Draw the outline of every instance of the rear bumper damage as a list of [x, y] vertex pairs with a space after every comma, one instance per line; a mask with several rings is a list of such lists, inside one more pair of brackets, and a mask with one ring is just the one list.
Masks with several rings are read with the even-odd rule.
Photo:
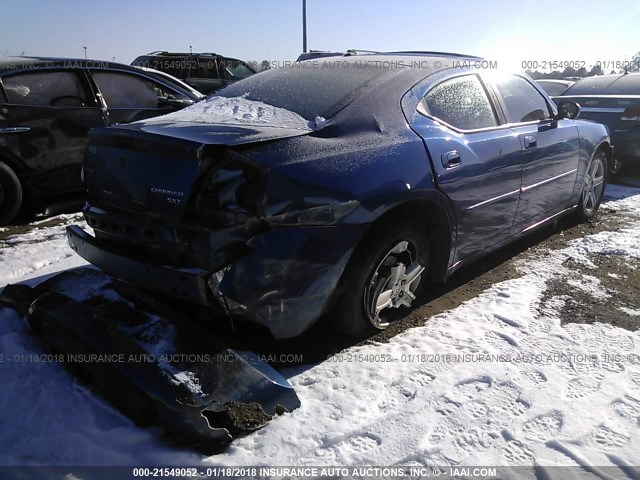
[[[98, 382], [113, 402], [136, 420], [158, 422], [172, 434], [193, 444], [228, 443], [237, 432], [256, 430], [274, 414], [295, 410], [301, 403], [287, 380], [255, 354], [228, 348], [207, 331], [151, 296], [147, 295], [92, 268], [83, 268], [60, 274], [33, 288], [22, 285], [9, 285], [1, 292], [0, 304], [14, 309], [26, 318], [32, 329], [56, 352], [63, 354], [65, 363], [78, 368]], [[234, 412], [252, 406], [258, 409], [252, 421], [238, 426], [234, 421]], [[78, 295], [79, 290], [90, 293], [82, 299]]]
[[268, 328], [275, 338], [287, 338], [297, 336], [311, 326], [325, 311], [353, 249], [364, 230], [364, 225], [346, 224], [329, 226], [287, 226], [270, 229], [248, 239], [244, 251], [222, 265], [214, 261], [215, 251], [209, 251], [211, 270], [204, 269], [202, 264], [185, 268], [165, 265], [133, 252], [119, 242], [93, 237], [76, 225], [67, 228], [68, 241], [72, 248], [86, 260], [111, 275], [165, 295], [201, 305], [222, 308], [227, 314], [240, 316]]

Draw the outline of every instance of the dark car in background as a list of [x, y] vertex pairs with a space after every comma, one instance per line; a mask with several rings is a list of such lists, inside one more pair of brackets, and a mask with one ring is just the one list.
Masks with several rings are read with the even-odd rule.
[[517, 238], [571, 212], [582, 220], [595, 216], [603, 194], [611, 148], [605, 126], [573, 119], [580, 111], [574, 102], [556, 104], [526, 75], [495, 73], [473, 67], [465, 56], [381, 54], [341, 58], [341, 67], [273, 69], [241, 81], [180, 112], [128, 125], [92, 130], [84, 168], [88, 199], [83, 213], [95, 236], [74, 225], [67, 229], [70, 244], [77, 253], [110, 274], [165, 295], [264, 325], [275, 338], [293, 337], [305, 331], [322, 316], [347, 334], [360, 335], [387, 327], [430, 281], [442, 281], [458, 268]]
[[557, 101], [571, 100], [581, 105], [581, 118], [595, 121], [604, 124], [610, 129], [612, 143], [615, 149], [615, 161], [613, 165], [613, 172], [617, 171], [624, 165], [640, 166], [640, 72], [623, 74], [588, 77], [577, 82], [558, 97]]
[[89, 129], [129, 122], [168, 113], [192, 104], [202, 98], [200, 94], [178, 80], [157, 72], [100, 60], [8, 57], [0, 59], [0, 226], [10, 222], [24, 203], [38, 209], [53, 201], [77, 197], [84, 192], [81, 176], [81, 169]]
[[556, 96], [560, 95], [576, 82], [572, 80], [546, 79], [539, 79], [535, 82], [550, 96]]
[[193, 88], [206, 95], [216, 91], [226, 86], [256, 73], [256, 69], [247, 63], [237, 59], [223, 56], [215, 53], [181, 53], [162, 51], [156, 51], [137, 57], [130, 65], [149, 68], [165, 72], [182, 80]]

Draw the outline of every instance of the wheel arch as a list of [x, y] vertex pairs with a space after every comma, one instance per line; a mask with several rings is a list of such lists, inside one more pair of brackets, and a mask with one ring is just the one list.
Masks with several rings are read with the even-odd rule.
[[428, 272], [428, 278], [433, 281], [442, 281], [445, 277], [451, 260], [455, 238], [455, 230], [452, 212], [445, 205], [443, 200], [431, 197], [407, 200], [388, 209], [374, 220], [363, 234], [354, 249], [354, 253], [381, 229], [386, 228], [399, 222], [411, 223], [415, 222], [424, 228], [430, 240], [429, 247], [432, 253], [431, 267]]
[[28, 170], [25, 164], [20, 159], [4, 148], [0, 147], [0, 161], [12, 169], [22, 184], [24, 184], [24, 180], [28, 175]]

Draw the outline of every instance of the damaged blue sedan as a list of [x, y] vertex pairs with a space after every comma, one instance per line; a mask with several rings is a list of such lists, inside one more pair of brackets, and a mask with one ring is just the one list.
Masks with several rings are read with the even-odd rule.
[[475, 68], [475, 58], [450, 54], [412, 52], [355, 56], [298, 64], [249, 77], [179, 112], [126, 125], [91, 130], [83, 174], [89, 198], [83, 213], [93, 235], [76, 225], [68, 228], [68, 239], [74, 251], [107, 273], [158, 293], [265, 326], [276, 339], [298, 336], [322, 317], [347, 334], [362, 335], [384, 328], [409, 310], [420, 290], [434, 281], [443, 281], [458, 268], [567, 213], [586, 221], [595, 215], [603, 195], [613, 148], [605, 126], [576, 119], [581, 108], [570, 100], [556, 105], [527, 75], [498, 73]]

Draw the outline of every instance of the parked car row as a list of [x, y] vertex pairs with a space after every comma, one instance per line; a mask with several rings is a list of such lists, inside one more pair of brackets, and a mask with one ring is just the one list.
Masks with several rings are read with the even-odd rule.
[[[429, 53], [370, 54], [371, 63], [349, 55], [341, 59], [342, 68], [326, 67], [271, 70], [246, 78], [185, 109], [156, 118], [91, 131], [83, 172], [88, 195], [84, 216], [94, 235], [75, 225], [67, 229], [72, 249], [107, 273], [167, 296], [249, 320], [266, 328], [276, 338], [296, 337], [324, 316], [346, 334], [361, 335], [386, 327], [412, 304], [427, 282], [444, 280], [462, 266], [562, 216], [572, 213], [583, 221], [596, 215], [603, 194], [613, 150], [606, 126], [576, 119], [581, 107], [570, 99], [556, 103], [525, 74], [497, 74], [469, 66], [448, 68], [459, 55]], [[387, 70], [375, 66], [405, 59], [404, 66]]]
[[627, 74], [607, 75], [584, 78], [567, 89], [560, 96], [556, 97], [556, 101], [573, 100], [581, 105], [581, 118], [591, 120], [606, 125], [610, 130], [612, 143], [615, 147], [615, 161], [612, 166], [615, 173], [625, 165], [640, 165], [640, 73], [625, 73]]

